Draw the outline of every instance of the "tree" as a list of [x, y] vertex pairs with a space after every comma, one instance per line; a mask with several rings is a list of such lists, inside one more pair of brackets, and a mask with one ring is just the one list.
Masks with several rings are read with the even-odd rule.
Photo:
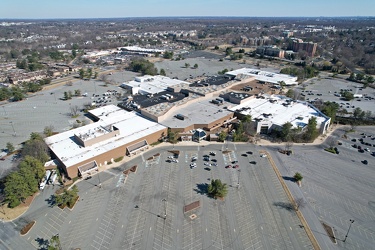
[[65, 189], [63, 193], [60, 195], [54, 195], [54, 201], [56, 205], [61, 206], [66, 206], [64, 205], [72, 206], [76, 199], [78, 195], [78, 190], [77, 186], [73, 186], [72, 189], [69, 190]]
[[7, 203], [9, 201], [9, 207], [13, 208], [17, 206], [22, 202], [29, 196], [35, 193], [38, 189], [38, 185], [40, 181], [43, 177], [45, 173], [45, 169], [42, 163], [33, 157], [28, 156], [19, 164], [19, 171], [11, 173], [6, 179], [4, 185], [4, 191]]
[[286, 123], [282, 125], [281, 134], [281, 139], [284, 141], [288, 141], [290, 139], [291, 131], [293, 126], [290, 122], [286, 122]]
[[86, 74], [87, 78], [90, 79], [92, 78], [92, 74], [93, 74], [92, 68], [88, 68]]
[[168, 141], [173, 144], [177, 143], [177, 138], [178, 140], [177, 136], [177, 132], [172, 132], [170, 128], [168, 130]]
[[367, 83], [374, 83], [374, 77], [372, 76], [368, 76], [366, 80]]
[[70, 108], [70, 112], [72, 117], [73, 117], [77, 116], [79, 109], [80, 108], [76, 105], [71, 105]]
[[65, 91], [64, 94], [64, 100], [69, 100], [70, 99], [68, 94], [69, 93]]
[[220, 142], [224, 142], [227, 136], [227, 133], [225, 131], [221, 131], [218, 137], [218, 139]]
[[362, 112], [361, 108], [358, 107], [354, 109], [353, 113], [353, 117], [355, 118], [359, 118]]
[[219, 50], [219, 46], [216, 45], [214, 48], [214, 50]]
[[360, 74], [356, 74], [356, 80], [358, 81], [362, 81], [363, 80], [365, 76], [363, 74], [359, 73]]
[[352, 72], [349, 77], [349, 80], [354, 81], [355, 79], [355, 74]]
[[27, 141], [26, 141], [24, 146], [21, 152], [22, 157], [31, 156], [37, 159], [43, 163], [45, 163], [49, 158], [49, 153], [48, 155], [49, 150], [48, 147], [43, 140], [29, 140]]
[[156, 75], [158, 71], [155, 67], [154, 64], [148, 61], [143, 58], [133, 58], [129, 66], [129, 69], [135, 72], [140, 72], [144, 75]]
[[190, 64], [189, 63], [185, 63], [185, 68], [189, 68], [190, 66]]
[[20, 101], [24, 99], [25, 97], [25, 96], [19, 88], [16, 88], [13, 92], [13, 96], [12, 101]]
[[76, 89], [75, 91], [74, 89], [74, 95], [77, 96], [81, 96], [81, 90], [80, 89]]
[[15, 148], [13, 144], [11, 142], [7, 142], [6, 147], [6, 148], [8, 152], [9, 155], [11, 153], [14, 152]]
[[336, 118], [336, 115], [339, 109], [339, 104], [334, 102], [325, 102], [321, 110], [323, 113], [331, 118], [331, 123], [335, 122]]
[[297, 198], [295, 201], [295, 207], [296, 211], [299, 211], [299, 209], [305, 207], [306, 205], [306, 201], [302, 198]]
[[293, 89], [289, 89], [286, 94], [287, 97], [292, 98], [294, 97], [294, 90]]
[[54, 127], [51, 125], [50, 126], [46, 126], [43, 131], [43, 134], [48, 137], [48, 136], [52, 136], [53, 134]]
[[228, 193], [227, 184], [223, 183], [222, 183], [220, 179], [212, 179], [210, 184], [209, 184], [207, 189], [208, 195], [214, 198], [224, 198], [227, 194]]
[[42, 135], [36, 132], [32, 132], [30, 135], [30, 140], [34, 141], [37, 140], [41, 140], [39, 141], [43, 140], [42, 136], [40, 136]]
[[79, 75], [80, 79], [83, 79], [85, 75], [85, 70], [81, 68], [80, 70], [79, 68]]
[[345, 98], [346, 101], [350, 101], [354, 99], [354, 94], [348, 91], [341, 91], [341, 94], [343, 98]]
[[193, 67], [195, 69], [199, 68], [198, 67], [198, 64], [196, 62]]
[[57, 234], [53, 236], [52, 236], [50, 241], [48, 242], [48, 246], [47, 250], [61, 250], [61, 246], [60, 239], [58, 234]]
[[163, 76], [166, 76], [166, 73], [164, 69], [160, 69], [160, 73], [159, 74]]
[[13, 172], [7, 176], [6, 179], [4, 186], [4, 193], [6, 198], [6, 202], [9, 202], [8, 207], [13, 208], [17, 206], [23, 201], [30, 195], [28, 186], [25, 182], [23, 176], [18, 172]]
[[303, 178], [302, 174], [298, 172], [296, 172], [294, 176], [293, 176], [296, 181], [300, 186], [301, 184], [301, 182]]
[[227, 47], [225, 51], [226, 55], [227, 56], [233, 54], [232, 48], [231, 47]]
[[163, 57], [166, 59], [172, 59], [174, 54], [173, 51], [169, 52], [170, 51], [165, 51]]
[[319, 132], [317, 128], [317, 122], [316, 117], [311, 117], [308, 122], [305, 134], [304, 133], [305, 140], [309, 141], [313, 141], [319, 134]]
[[38, 183], [39, 184], [45, 174], [45, 169], [43, 163], [37, 159], [31, 156], [26, 156], [23, 161], [21, 161], [19, 165], [19, 168], [22, 172], [22, 169], [27, 169], [32, 171], [34, 177]]

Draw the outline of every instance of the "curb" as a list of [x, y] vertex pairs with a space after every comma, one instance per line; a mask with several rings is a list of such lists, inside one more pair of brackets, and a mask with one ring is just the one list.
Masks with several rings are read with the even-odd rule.
[[[282, 178], [280, 173], [277, 167], [268, 151], [263, 151], [260, 153], [265, 153], [280, 182], [283, 188], [287, 195], [289, 200], [293, 205], [295, 208], [295, 201], [289, 189]], [[299, 219], [305, 230], [307, 235], [311, 242], [314, 249], [316, 250], [320, 250], [321, 248], [312, 231], [300, 210], [296, 210], [298, 211], [295, 211]]]

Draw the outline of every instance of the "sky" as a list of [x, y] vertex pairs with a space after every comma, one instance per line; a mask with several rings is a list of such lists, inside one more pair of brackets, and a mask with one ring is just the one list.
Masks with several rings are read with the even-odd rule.
[[254, 17], [315, 17], [326, 16], [330, 17], [343, 16], [375, 16], [375, 0], [256, 0], [149, 0], [43, 0], [0, 0], [0, 19], [28, 19], [73, 18], [111, 18], [134, 17], [201, 16], [231, 16]]

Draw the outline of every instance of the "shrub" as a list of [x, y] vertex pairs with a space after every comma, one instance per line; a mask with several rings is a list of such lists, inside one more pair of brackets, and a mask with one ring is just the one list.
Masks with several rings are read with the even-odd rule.
[[8, 205], [9, 208], [14, 208], [18, 206], [18, 204], [19, 206], [21, 202], [17, 199], [18, 200], [12, 200]]
[[115, 159], [114, 158], [114, 162], [119, 162], [123, 160], [123, 156], [119, 157]]

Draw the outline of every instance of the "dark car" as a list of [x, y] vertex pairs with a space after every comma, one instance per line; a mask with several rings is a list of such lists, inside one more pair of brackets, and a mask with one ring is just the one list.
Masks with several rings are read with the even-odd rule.
[[231, 162], [233, 163], [231, 164], [235, 164], [239, 162], [236, 160]]
[[350, 141], [355, 142], [357, 141], [357, 140], [355, 138]]
[[247, 157], [247, 154], [243, 154], [240, 156]]
[[235, 168], [235, 169], [239, 168], [239, 165], [234, 165], [233, 168]]
[[232, 168], [232, 166], [231, 165], [227, 165], [227, 166], [224, 167], [226, 168]]
[[256, 163], [256, 161], [252, 161], [249, 163], [255, 165]]
[[368, 161], [367, 160], [363, 160], [362, 162], [363, 164], [368, 165]]
[[249, 151], [245, 153], [252, 155], [254, 153], [251, 151]]

